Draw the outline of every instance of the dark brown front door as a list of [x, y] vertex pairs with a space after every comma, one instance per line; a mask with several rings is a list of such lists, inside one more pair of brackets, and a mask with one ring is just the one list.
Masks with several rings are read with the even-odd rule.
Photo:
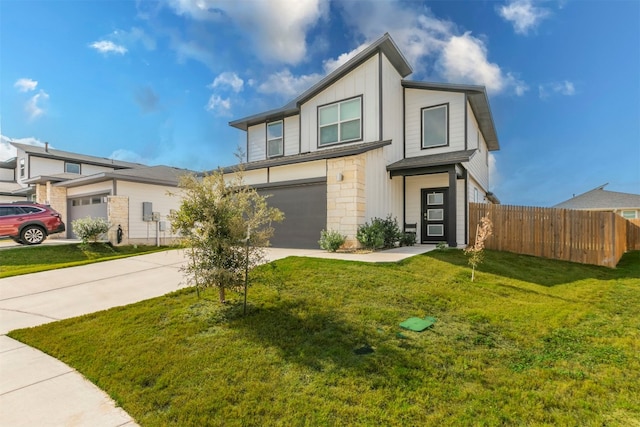
[[422, 207], [421, 239], [422, 243], [428, 243], [447, 242], [447, 237], [450, 230], [447, 229], [447, 214], [448, 188], [439, 188], [435, 189], [422, 189], [422, 196], [421, 194]]

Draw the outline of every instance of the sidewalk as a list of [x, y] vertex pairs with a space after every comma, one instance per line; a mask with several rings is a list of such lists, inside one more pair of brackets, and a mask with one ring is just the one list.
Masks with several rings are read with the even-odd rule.
[[[128, 304], [166, 294], [184, 286], [184, 277], [180, 268], [186, 261], [182, 250], [170, 250], [151, 254], [69, 268], [0, 279], [0, 426], [84, 426], [99, 427], [136, 426], [135, 421], [103, 392], [76, 371], [58, 360], [4, 335], [14, 329], [30, 327]], [[266, 257], [271, 261], [291, 256], [303, 256], [369, 262], [394, 262], [431, 250], [433, 246], [414, 246], [373, 253], [328, 253], [324, 251], [270, 248]]]

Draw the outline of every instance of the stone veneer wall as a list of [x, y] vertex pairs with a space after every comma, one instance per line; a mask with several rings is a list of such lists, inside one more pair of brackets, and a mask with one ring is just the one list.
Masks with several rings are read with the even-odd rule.
[[[327, 230], [335, 230], [348, 237], [342, 248], [357, 248], [359, 244], [356, 238], [358, 226], [365, 222], [366, 201], [365, 196], [365, 158], [363, 154], [352, 156], [327, 160]], [[342, 180], [337, 180], [341, 174]]]
[[[36, 184], [36, 202], [42, 204], [48, 204], [60, 214], [68, 230], [70, 226], [67, 222], [67, 189], [63, 187], [57, 187], [52, 185], [50, 181], [45, 184]], [[66, 237], [66, 231], [64, 232], [50, 235], [49, 238], [58, 239]]]
[[111, 226], [108, 233], [108, 239], [112, 244], [117, 245], [117, 233], [118, 225], [120, 225], [123, 231], [123, 237], [121, 245], [128, 244], [129, 240], [129, 198], [125, 196], [107, 196], [108, 210], [108, 222]]

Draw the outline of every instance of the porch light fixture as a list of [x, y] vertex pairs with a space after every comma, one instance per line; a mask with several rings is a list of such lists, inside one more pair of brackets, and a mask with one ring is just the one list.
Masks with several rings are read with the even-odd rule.
[[343, 181], [343, 175], [342, 173], [338, 173], [336, 176], [336, 181], [340, 182]]

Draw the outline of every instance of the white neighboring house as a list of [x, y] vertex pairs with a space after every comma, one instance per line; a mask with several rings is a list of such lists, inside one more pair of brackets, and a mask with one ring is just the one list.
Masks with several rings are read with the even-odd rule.
[[[243, 164], [245, 182], [272, 196], [268, 202], [284, 211], [285, 222], [275, 225], [274, 246], [317, 248], [321, 229], [336, 230], [347, 236], [347, 247], [357, 246], [356, 235], [358, 227], [375, 217], [384, 218], [388, 215], [397, 218], [399, 225], [416, 223], [418, 243], [446, 242], [450, 246], [464, 246], [468, 241], [468, 202], [500, 202], [489, 190], [489, 151], [499, 150], [499, 145], [485, 88], [481, 86], [446, 84], [404, 80], [413, 70], [389, 35], [386, 34], [284, 107], [230, 122], [231, 126], [246, 132], [247, 162]], [[225, 173], [232, 174], [237, 166], [224, 168]]]
[[636, 194], [617, 192], [605, 190], [603, 188], [609, 184], [607, 183], [553, 206], [555, 208], [583, 210], [606, 211], [610, 211], [620, 215], [627, 219], [640, 219], [640, 195]]
[[[60, 213], [67, 227], [67, 231], [50, 237], [55, 238], [75, 238], [72, 226], [73, 220], [89, 216], [105, 218], [111, 226], [108, 236], [109, 241], [116, 244], [118, 225], [122, 230], [122, 244], [144, 244], [167, 243], [177, 237], [171, 232], [167, 217], [170, 211], [179, 207], [180, 198], [168, 193], [178, 193], [178, 182], [181, 175], [195, 173], [191, 171], [165, 166], [150, 166], [52, 149], [46, 144], [42, 147], [12, 142], [17, 151], [17, 157], [0, 164], [0, 201], [29, 200], [50, 205]], [[9, 173], [12, 169], [12, 181]]]

